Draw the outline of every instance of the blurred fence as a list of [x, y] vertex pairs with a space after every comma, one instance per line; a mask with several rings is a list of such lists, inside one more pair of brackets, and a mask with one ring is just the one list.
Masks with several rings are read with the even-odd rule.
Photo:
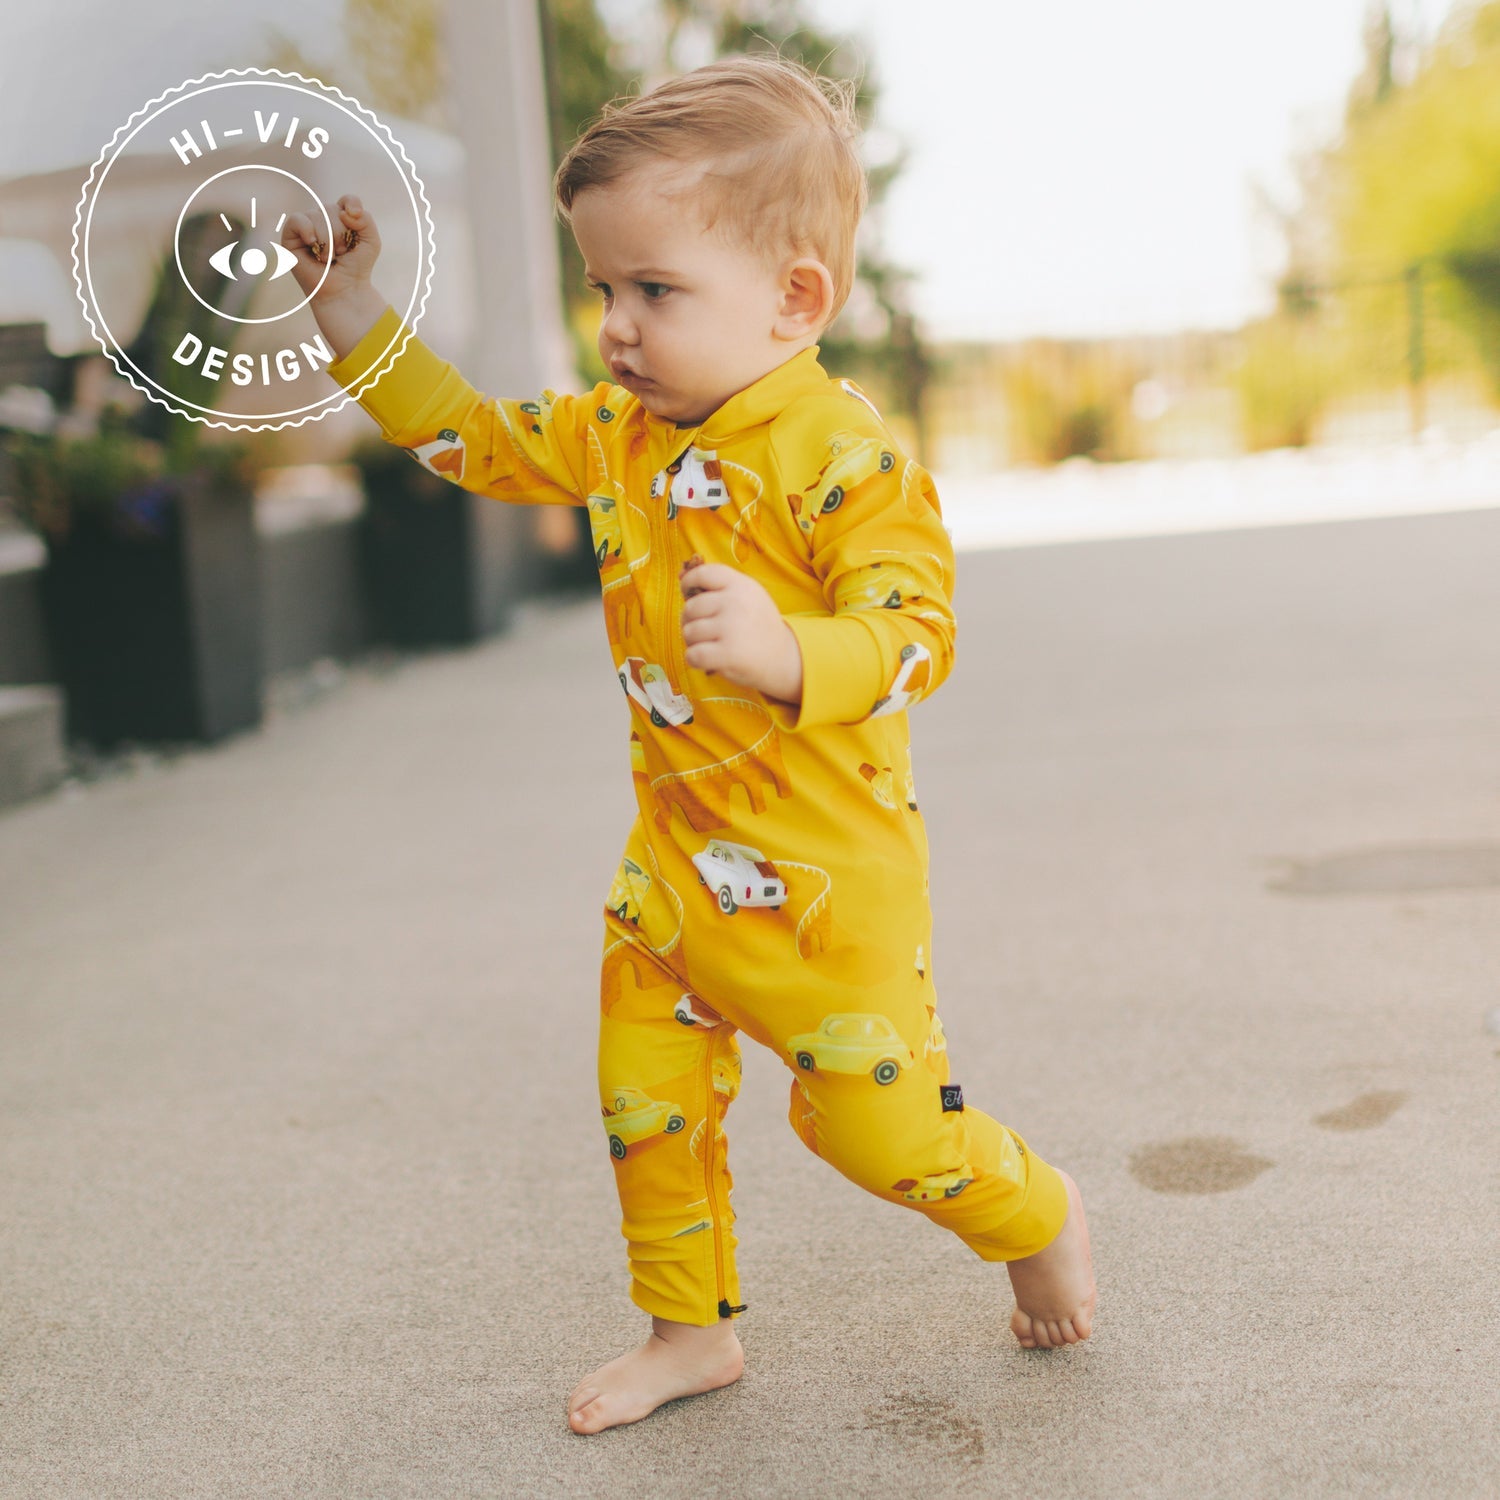
[[1037, 340], [1005, 345], [953, 344], [934, 349], [933, 374], [924, 399], [931, 464], [948, 472], [993, 470], [1014, 463], [1055, 463], [1077, 455], [1101, 459], [1220, 457], [1272, 448], [1329, 445], [1378, 446], [1420, 437], [1471, 440], [1500, 429], [1500, 316], [1489, 296], [1489, 278], [1500, 277], [1500, 265], [1425, 262], [1391, 275], [1336, 282], [1287, 282], [1275, 313], [1239, 330], [1091, 341]]

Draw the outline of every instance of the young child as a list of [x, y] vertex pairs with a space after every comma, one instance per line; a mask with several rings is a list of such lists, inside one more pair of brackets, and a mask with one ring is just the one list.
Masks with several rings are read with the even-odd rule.
[[603, 304], [599, 349], [614, 378], [585, 395], [492, 400], [412, 337], [375, 385], [406, 330], [370, 281], [380, 236], [356, 197], [341, 198], [334, 246], [319, 245], [311, 219], [289, 218], [283, 234], [305, 288], [336, 258], [313, 308], [338, 357], [329, 374], [354, 388], [386, 438], [450, 481], [500, 500], [588, 506], [613, 657], [625, 701], [639, 810], [605, 906], [599, 1073], [603, 1122], [620, 1194], [634, 1301], [653, 1318], [648, 1340], [585, 1378], [569, 1399], [569, 1424], [582, 1434], [641, 1419], [665, 1401], [733, 1383], [744, 1361], [731, 1319], [741, 1311], [723, 1120], [740, 1082], [738, 1032], [772, 1049], [791, 1070], [790, 1121], [805, 1145], [852, 1181], [949, 1229], [984, 1259], [1007, 1262], [1016, 1305], [1010, 1326], [1024, 1347], [1053, 1348], [1088, 1338], [1096, 1298], [1079, 1190], [953, 1085], [934, 991], [926, 838], [914, 791], [906, 709], [945, 678], [953, 658], [953, 554], [927, 473], [903, 455], [865, 395], [819, 366], [817, 341], [849, 294], [865, 190], [849, 93], [782, 61], [741, 58], [715, 63], [606, 110], [561, 163], [555, 191]]

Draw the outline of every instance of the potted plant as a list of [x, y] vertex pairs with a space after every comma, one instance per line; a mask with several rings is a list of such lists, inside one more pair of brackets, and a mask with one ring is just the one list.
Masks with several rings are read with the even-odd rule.
[[470, 578], [469, 494], [415, 462], [405, 451], [376, 437], [359, 442], [350, 454], [361, 475], [366, 501], [360, 536], [360, 552], [370, 620], [377, 639], [403, 647], [466, 644], [480, 637]]
[[253, 504], [254, 450], [245, 443], [208, 443], [190, 431], [166, 443], [140, 435], [111, 407], [93, 435], [14, 433], [5, 440], [14, 466], [13, 505], [47, 547], [48, 562], [39, 582], [50, 653], [67, 698], [67, 733], [105, 748], [126, 740], [214, 740], [260, 722], [262, 681], [261, 578]]

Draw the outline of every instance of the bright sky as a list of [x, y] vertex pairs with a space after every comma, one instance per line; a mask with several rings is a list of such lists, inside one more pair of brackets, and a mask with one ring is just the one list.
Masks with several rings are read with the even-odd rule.
[[[893, 256], [922, 275], [916, 303], [930, 334], [969, 337], [1126, 332], [1238, 323], [1266, 300], [1275, 269], [1275, 243], [1254, 211], [1253, 180], [1283, 187], [1293, 146], [1330, 130], [1358, 61], [1366, 0], [953, 0], [917, 7], [908, 0], [807, 0], [829, 23], [866, 35], [883, 88], [883, 123], [910, 146], [909, 166], [887, 202], [885, 236]], [[156, 92], [205, 71], [263, 61], [264, 30], [272, 23], [299, 37], [314, 55], [336, 55], [341, 0], [254, 0], [206, 6], [199, 0], [130, 0], [127, 22], [115, 0], [51, 0], [45, 5], [5, 5], [0, 23], [0, 174], [90, 162], [118, 124]], [[1434, 28], [1454, 0], [1394, 0], [1397, 13]], [[628, 10], [642, 0], [603, 0], [610, 11]]]
[[[814, 0], [815, 9], [836, 26], [868, 36], [882, 93], [882, 120], [910, 146], [909, 165], [889, 196], [882, 231], [893, 258], [923, 273], [916, 304], [929, 334], [959, 337], [1118, 333], [1236, 324], [1269, 303], [1281, 245], [1254, 200], [1255, 180], [1284, 197], [1291, 192], [1286, 165], [1297, 145], [1330, 137], [1360, 62], [1367, 0], [957, 0], [917, 7], [908, 0]], [[1452, 0], [1393, 0], [1394, 14], [1430, 32], [1452, 8]]]

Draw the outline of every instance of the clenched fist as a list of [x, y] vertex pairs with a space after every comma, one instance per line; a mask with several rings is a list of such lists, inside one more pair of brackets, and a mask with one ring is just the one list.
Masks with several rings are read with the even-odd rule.
[[321, 220], [305, 214], [290, 214], [283, 225], [281, 244], [298, 256], [293, 274], [304, 292], [312, 292], [327, 266], [329, 271], [313, 301], [329, 301], [369, 283], [380, 248], [380, 238], [375, 223], [357, 196], [345, 195], [339, 199], [330, 216], [334, 234], [333, 244], [326, 244], [320, 237], [324, 231]]
[[722, 673], [728, 679], [783, 702], [800, 703], [802, 692], [802, 662], [798, 641], [763, 585], [731, 567], [705, 563], [696, 555], [683, 566], [679, 581], [684, 600], [681, 619], [686, 662], [697, 670]]

